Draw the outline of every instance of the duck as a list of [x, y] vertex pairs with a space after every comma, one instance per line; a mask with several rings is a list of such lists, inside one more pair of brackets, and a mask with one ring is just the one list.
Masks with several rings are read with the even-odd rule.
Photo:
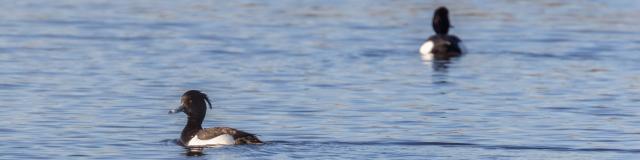
[[169, 111], [170, 114], [181, 112], [185, 113], [187, 116], [187, 123], [181, 133], [180, 140], [179, 140], [182, 145], [188, 147], [196, 147], [220, 145], [251, 144], [261, 144], [263, 143], [256, 135], [230, 127], [225, 127], [203, 128], [202, 124], [206, 114], [207, 108], [207, 104], [209, 105], [209, 109], [213, 109], [210, 100], [206, 94], [198, 90], [188, 90], [181, 97], [181, 105], [175, 109]]
[[448, 34], [450, 28], [453, 28], [450, 21], [448, 16], [449, 12], [447, 8], [442, 6], [435, 10], [432, 22], [432, 27], [436, 34], [429, 37], [426, 42], [422, 44], [419, 50], [422, 56], [422, 59], [426, 61], [437, 60], [448, 60], [454, 57], [459, 57], [465, 52], [466, 52], [461, 40], [458, 36]]

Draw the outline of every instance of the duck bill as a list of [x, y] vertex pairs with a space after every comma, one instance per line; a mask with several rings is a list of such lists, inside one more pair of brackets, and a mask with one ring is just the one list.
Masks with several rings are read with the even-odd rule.
[[172, 114], [180, 112], [183, 112], [185, 107], [182, 105], [178, 107], [169, 111], [169, 112], [167, 113]]

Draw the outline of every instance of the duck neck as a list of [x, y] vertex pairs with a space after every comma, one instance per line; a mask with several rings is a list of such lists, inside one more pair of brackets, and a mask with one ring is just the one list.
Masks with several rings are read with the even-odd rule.
[[187, 142], [197, 134], [197, 132], [201, 130], [202, 128], [201, 124], [202, 124], [204, 118], [188, 117], [188, 121], [181, 134], [181, 138], [182, 142], [186, 145]]

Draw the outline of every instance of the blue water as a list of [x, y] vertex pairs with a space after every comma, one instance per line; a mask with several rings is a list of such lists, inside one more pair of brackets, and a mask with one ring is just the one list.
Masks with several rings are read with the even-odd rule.
[[[190, 159], [183, 148], [175, 143], [186, 120], [184, 115], [168, 115], [167, 111], [178, 105], [180, 95], [191, 88], [207, 92], [214, 102], [214, 110], [208, 114], [204, 126], [229, 126], [258, 134], [265, 144], [208, 148], [197, 159], [629, 159], [640, 157], [640, 22], [640, 1], [496, 1], [488, 0], [444, 2], [398, 1], [82, 1], [3, 1], [0, 9], [0, 159]], [[430, 21], [434, 8], [444, 4], [451, 10], [453, 33], [462, 38], [470, 52], [465, 56], [448, 63], [422, 62], [417, 48], [431, 34]]]

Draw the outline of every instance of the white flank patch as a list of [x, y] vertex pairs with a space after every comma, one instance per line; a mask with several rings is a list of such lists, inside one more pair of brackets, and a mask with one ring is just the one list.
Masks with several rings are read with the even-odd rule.
[[228, 134], [224, 134], [214, 138], [205, 140], [200, 139], [197, 135], [190, 140], [187, 144], [187, 146], [197, 146], [216, 145], [230, 145], [235, 144], [234, 137]]
[[427, 61], [431, 61], [433, 58], [433, 54], [431, 52], [434, 46], [434, 43], [431, 41], [427, 41], [420, 47], [419, 51], [421, 54], [422, 60]]

